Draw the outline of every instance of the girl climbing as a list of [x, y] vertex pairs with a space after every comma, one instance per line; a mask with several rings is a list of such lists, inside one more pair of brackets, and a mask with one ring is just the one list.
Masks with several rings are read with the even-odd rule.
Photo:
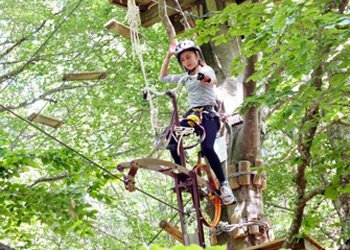
[[[202, 152], [208, 160], [219, 182], [220, 186], [221, 199], [225, 205], [235, 204], [236, 200], [225, 176], [222, 169], [220, 161], [214, 149], [214, 143], [219, 126], [216, 103], [215, 93], [216, 77], [213, 69], [207, 65], [200, 59], [201, 55], [201, 49], [191, 40], [185, 40], [178, 43], [172, 40], [168, 52], [162, 66], [159, 77], [160, 81], [168, 83], [178, 83], [179, 79], [186, 74], [194, 75], [199, 73], [202, 75], [201, 80], [192, 80], [190, 79], [184, 82], [188, 92], [190, 100], [190, 110], [186, 113], [185, 117], [191, 114], [202, 112], [203, 118], [200, 125], [203, 126], [206, 132], [205, 140], [202, 143]], [[170, 59], [174, 54], [181, 65], [188, 72], [186, 73], [175, 75], [168, 75], [168, 67]], [[177, 152], [177, 142], [172, 138], [168, 147], [175, 162], [176, 163], [181, 165], [180, 157]]]

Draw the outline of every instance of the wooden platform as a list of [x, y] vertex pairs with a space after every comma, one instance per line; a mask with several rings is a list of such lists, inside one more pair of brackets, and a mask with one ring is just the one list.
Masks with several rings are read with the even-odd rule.
[[61, 121], [57, 119], [45, 116], [41, 114], [33, 113], [28, 117], [29, 122], [30, 121], [33, 121], [41, 124], [55, 128], [57, 128], [63, 124], [63, 121]]
[[85, 80], [90, 80], [105, 79], [108, 75], [109, 74], [105, 71], [94, 71], [90, 72], [73, 72], [64, 74], [62, 81], [68, 81]]
[[[314, 239], [309, 236], [299, 240], [299, 242], [295, 242], [295, 246], [291, 249], [294, 250], [326, 250], [326, 248], [324, 247]], [[280, 249], [285, 241], [285, 237], [281, 239], [275, 240], [271, 242], [262, 244], [244, 249], [245, 250], [276, 250]]]
[[[111, 19], [111, 20], [107, 22], [104, 26], [105, 28], [110, 30], [111, 31], [128, 39], [131, 40], [130, 31], [129, 27], [124, 25], [116, 20], [117, 19]], [[140, 39], [142, 36], [143, 35], [139, 33], [138, 35]]]
[[[191, 11], [193, 7], [198, 6], [195, 4], [199, 4], [200, 1], [196, 0], [178, 0], [181, 7], [181, 10], [176, 1], [172, 0], [167, 0], [166, 3], [168, 7], [167, 9], [167, 13], [175, 28], [177, 33], [181, 33], [184, 29], [183, 25], [179, 22], [182, 17], [181, 11]], [[158, 4], [151, 0], [135, 0], [136, 4], [139, 8], [140, 12], [141, 26], [147, 28], [160, 21], [158, 9]], [[127, 9], [127, 0], [109, 0], [110, 4], [123, 8]]]
[[[183, 12], [189, 12], [198, 17], [202, 16], [206, 13], [214, 11], [222, 10], [229, 5], [233, 3], [240, 4], [246, 0], [178, 0], [166, 0], [167, 14], [177, 34], [182, 33], [185, 29], [183, 22]], [[153, 0], [135, 0], [136, 5], [139, 7], [140, 13], [141, 25], [146, 28], [151, 26], [156, 23], [161, 21], [159, 15], [157, 2]], [[109, 0], [110, 4], [126, 9], [128, 0]], [[192, 28], [193, 26], [194, 20], [189, 17], [185, 17]]]

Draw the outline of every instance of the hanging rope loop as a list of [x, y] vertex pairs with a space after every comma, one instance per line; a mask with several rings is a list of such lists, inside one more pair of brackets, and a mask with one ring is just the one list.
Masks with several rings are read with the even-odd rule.
[[126, 17], [129, 25], [131, 41], [132, 43], [133, 59], [135, 59], [135, 55], [137, 56], [140, 62], [142, 71], [146, 86], [145, 90], [146, 94], [143, 95], [148, 99], [150, 106], [150, 110], [151, 118], [150, 116], [151, 123], [153, 130], [159, 128], [158, 114], [158, 110], [154, 108], [153, 99], [152, 101], [152, 96], [149, 90], [149, 86], [145, 70], [140, 41], [138, 30], [138, 28], [141, 23], [139, 9], [134, 0], [128, 0], [128, 9]]

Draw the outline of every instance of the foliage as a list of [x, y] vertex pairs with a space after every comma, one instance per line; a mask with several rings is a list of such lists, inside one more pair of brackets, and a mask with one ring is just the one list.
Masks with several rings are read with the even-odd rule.
[[[350, 152], [338, 150], [347, 145], [340, 140], [337, 148], [331, 143], [327, 131], [328, 127], [349, 120], [349, 14], [340, 14], [325, 1], [309, 2], [283, 1], [253, 4], [231, 5], [207, 19], [197, 21], [197, 28], [191, 31], [199, 33], [198, 42], [224, 43], [235, 36], [243, 37], [241, 56], [233, 59], [232, 74], [237, 75], [243, 72], [246, 58], [254, 54], [259, 54], [256, 73], [250, 77], [258, 83], [257, 95], [246, 100], [240, 109], [243, 114], [251, 106], [261, 107], [267, 114], [266, 124], [268, 132], [264, 142], [263, 156], [268, 167], [268, 190], [264, 192], [265, 210], [273, 220], [272, 224], [277, 236], [283, 236], [288, 228], [293, 213], [296, 185], [293, 181], [299, 164], [305, 159], [298, 149], [299, 141], [315, 123], [310, 121], [302, 126], [302, 122], [310, 107], [318, 103], [320, 112], [317, 118], [317, 132], [312, 141], [310, 150], [311, 160], [306, 172], [307, 191], [330, 184], [324, 195], [314, 197], [306, 208], [302, 229], [318, 239], [327, 247], [331, 247], [344, 221], [339, 220], [333, 206], [338, 196], [349, 192], [349, 186], [340, 185], [340, 176], [348, 171], [349, 162], [342, 160]], [[79, 1], [15, 1], [2, 0], [0, 14], [0, 28], [2, 32], [0, 39], [0, 64], [3, 70], [0, 76], [1, 103], [24, 117], [36, 112], [63, 120], [64, 124], [56, 130], [37, 124], [42, 129], [113, 173], [117, 173], [114, 165], [131, 159], [145, 157], [153, 148], [154, 132], [151, 128], [149, 102], [142, 100], [142, 90], [145, 86], [140, 64], [132, 55], [129, 41], [104, 29], [103, 25], [113, 17], [123, 22], [126, 13], [102, 0], [84, 2], [65, 20]], [[149, 244], [157, 233], [159, 220], [172, 218], [177, 212], [140, 193], [126, 193], [123, 183], [16, 118], [0, 109], [1, 130], [0, 136], [0, 240], [18, 249], [136, 249]], [[170, 87], [157, 82], [159, 68], [169, 45], [164, 30], [159, 24], [143, 31], [143, 54], [148, 82], [160, 91]], [[175, 195], [170, 191], [171, 179], [152, 173], [138, 173], [137, 186], [176, 207]], [[62, 82], [63, 74], [69, 72], [106, 70], [110, 75], [104, 80], [77, 82]], [[169, 121], [171, 108], [168, 98], [154, 98], [161, 120]], [[169, 244], [169, 238], [164, 232], [152, 243], [163, 246]], [[229, 24], [228, 32], [219, 36], [215, 36], [221, 25]], [[318, 77], [323, 81], [320, 90], [313, 87], [313, 81]], [[316, 77], [311, 74], [321, 64], [324, 74]], [[185, 95], [180, 95], [181, 113], [186, 109]], [[173, 72], [180, 72], [175, 59], [171, 65]], [[178, 246], [173, 249], [194, 249], [199, 248]]]
[[[3, 70], [0, 76], [0, 103], [26, 118], [34, 112], [65, 121], [61, 127], [54, 129], [35, 123], [40, 128], [59, 140], [65, 145], [59, 144], [34, 128], [0, 109], [0, 120], [4, 125], [0, 131], [0, 212], [0, 240], [17, 249], [81, 249], [87, 247], [91, 249], [135, 249], [150, 242], [159, 231], [158, 224], [160, 220], [174, 216], [175, 212], [144, 194], [126, 193], [123, 183], [66, 148], [66, 144], [120, 178], [115, 167], [117, 163], [147, 156], [154, 147], [154, 132], [151, 128], [148, 102], [143, 100], [141, 92], [145, 85], [139, 61], [133, 58], [129, 41], [104, 29], [103, 25], [113, 17], [123, 22], [126, 13], [104, 1], [83, 1], [75, 11], [67, 18], [79, 1], [27, 1], [21, 2], [1, 1], [0, 63]], [[168, 46], [164, 30], [158, 25], [144, 31], [143, 56], [147, 62], [146, 73], [151, 86], [157, 85], [158, 72], [162, 63], [159, 54], [165, 54]], [[176, 207], [174, 195], [170, 190], [171, 180], [162, 176], [148, 173], [138, 173], [138, 180], [140, 188]], [[105, 80], [77, 82], [61, 81], [65, 72], [107, 71], [109, 75]], [[168, 98], [155, 99], [160, 119], [167, 121], [171, 117]], [[154, 242], [165, 245], [169, 241], [163, 232]], [[160, 85], [155, 88], [164, 90], [170, 86]], [[179, 70], [173, 61], [174, 71]], [[162, 211], [155, 214], [150, 211]], [[154, 53], [155, 48], [159, 53]]]
[[[305, 217], [302, 225], [302, 229], [315, 235], [328, 246], [330, 241], [338, 232], [341, 221], [333, 219], [337, 216], [332, 203], [342, 193], [347, 193], [349, 184], [345, 187], [339, 184], [342, 176], [347, 173], [350, 165], [348, 150], [343, 150], [350, 141], [337, 140], [344, 146], [336, 147], [330, 140], [329, 128], [338, 123], [348, 126], [350, 110], [349, 105], [349, 57], [350, 47], [349, 42], [350, 32], [349, 27], [350, 21], [349, 8], [343, 13], [339, 12], [338, 6], [329, 1], [318, 1], [317, 3], [309, 1], [288, 1], [274, 2], [269, 1], [260, 3], [247, 3], [240, 5], [233, 4], [208, 19], [197, 21], [197, 27], [183, 36], [189, 36], [193, 33], [199, 34], [198, 43], [206, 43], [213, 40], [217, 44], [224, 43], [236, 36], [242, 37], [241, 54], [232, 60], [232, 74], [236, 76], [242, 73], [246, 64], [245, 59], [258, 53], [258, 61], [256, 65], [256, 72], [248, 78], [258, 83], [255, 96], [246, 98], [239, 111], [244, 114], [249, 107], [260, 107], [265, 113], [268, 132], [264, 141], [263, 156], [267, 162], [269, 189], [264, 199], [268, 205], [268, 212], [275, 221], [279, 236], [286, 231], [295, 205], [296, 190], [301, 183], [295, 183], [295, 176], [306, 161], [308, 167], [305, 174], [307, 182], [306, 193], [327, 187], [322, 197], [315, 197], [312, 203], [305, 208]], [[223, 34], [216, 35], [221, 25], [229, 24], [228, 31]], [[309, 138], [312, 128], [316, 129], [315, 135]], [[325, 223], [325, 218], [332, 218], [330, 223]], [[285, 207], [281, 212], [275, 209]], [[323, 231], [336, 232], [327, 234]], [[303, 149], [308, 148], [307, 155]]]

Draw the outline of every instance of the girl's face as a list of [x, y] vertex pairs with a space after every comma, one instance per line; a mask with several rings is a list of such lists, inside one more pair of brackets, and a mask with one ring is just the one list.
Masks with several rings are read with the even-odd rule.
[[189, 70], [192, 70], [197, 66], [198, 62], [198, 56], [194, 51], [188, 50], [189, 51], [185, 51], [180, 54], [180, 61], [183, 66]]

